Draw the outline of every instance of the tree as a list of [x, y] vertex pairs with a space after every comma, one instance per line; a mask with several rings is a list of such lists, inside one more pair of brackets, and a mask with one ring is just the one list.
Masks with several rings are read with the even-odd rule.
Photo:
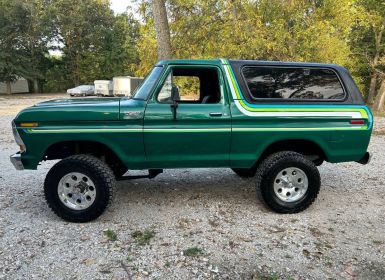
[[99, 51], [100, 64], [102, 72], [102, 76], [110, 78], [114, 76], [129, 75], [133, 75], [136, 68], [139, 63], [139, 58], [136, 44], [139, 34], [139, 22], [133, 18], [133, 16], [126, 13], [115, 16], [115, 17], [111, 32], [106, 33], [106, 38]]
[[54, 4], [54, 13], [56, 16], [56, 28], [58, 31], [58, 43], [63, 53], [62, 62], [67, 70], [68, 78], [72, 85], [78, 85], [84, 83], [92, 83], [97, 79], [110, 79], [114, 76], [121, 75], [130, 75], [134, 73], [134, 69], [138, 62], [138, 52], [136, 45], [139, 29], [139, 25], [138, 21], [134, 19], [132, 15], [122, 14], [115, 16], [109, 5], [109, 1], [105, 0], [96, 1], [94, 0], [78, 0], [75, 6], [72, 0], [57, 0]]
[[7, 89], [7, 93], [11, 95], [11, 83], [24, 73], [26, 72], [25, 65], [25, 53], [23, 41], [23, 35], [26, 28], [24, 19], [26, 12], [21, 2], [15, 2], [8, 0], [0, 0], [0, 81], [5, 82]]
[[158, 45], [158, 60], [166, 59], [170, 59], [172, 55], [170, 37], [170, 32], [168, 23], [167, 14], [165, 3], [165, 0], [152, 0], [152, 9], [154, 20], [156, 32], [156, 36]]
[[47, 67], [48, 43], [52, 38], [52, 25], [49, 24], [49, 18], [46, 12], [46, 1], [42, 0], [33, 0], [29, 1], [25, 0], [12, 1], [8, 0], [0, 0], [0, 19], [1, 23], [0, 32], [1, 36], [0, 55], [1, 80], [6, 81], [8, 92], [10, 91], [10, 83], [21, 76], [33, 82], [33, 86], [34, 92], [40, 92], [40, 85]]
[[53, 12], [56, 18], [55, 23], [58, 32], [57, 43], [60, 47], [63, 53], [63, 62], [68, 70], [68, 77], [72, 82], [73, 85], [78, 85], [82, 83], [89, 83], [96, 79], [102, 78], [100, 59], [100, 52], [103, 48], [107, 36], [111, 31], [114, 17], [108, 1], [78, 0], [75, 5], [72, 0], [56, 0], [53, 5]]
[[237, 59], [254, 59], [310, 61], [328, 62], [342, 64], [346, 66], [353, 65], [347, 38], [354, 18], [355, 13], [352, 0], [331, 1], [273, 0], [248, 1], [242, 0], [172, 0], [169, 2], [171, 38], [174, 53], [176, 57], [210, 58], [223, 57]]
[[382, 76], [382, 80], [381, 85], [376, 97], [375, 101], [374, 105], [375, 104], [373, 109], [380, 112], [385, 110], [385, 76]]
[[41, 92], [41, 85], [48, 67], [48, 58], [49, 44], [54, 37], [55, 33], [52, 16], [48, 11], [50, 10], [50, 3], [45, 0], [23, 0], [23, 5], [26, 11], [26, 16], [24, 19], [27, 27], [23, 35], [25, 48], [28, 56], [28, 61], [26, 67], [29, 71], [23, 76], [32, 81], [33, 87], [33, 92]]
[[385, 3], [380, 0], [359, 0], [357, 2], [359, 9], [359, 15], [358, 20], [351, 33], [351, 44], [354, 51], [360, 58], [361, 62], [363, 66], [360, 74], [363, 78], [368, 77], [368, 92], [366, 100], [368, 104], [374, 106], [375, 100], [377, 94], [378, 84], [381, 79], [381, 76], [378, 70], [381, 65], [381, 58], [385, 53]]

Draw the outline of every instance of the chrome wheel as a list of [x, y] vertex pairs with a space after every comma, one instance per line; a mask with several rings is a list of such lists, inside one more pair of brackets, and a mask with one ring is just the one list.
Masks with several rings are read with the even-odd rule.
[[93, 182], [89, 177], [84, 174], [77, 172], [71, 172], [62, 177], [58, 185], [58, 194], [61, 201], [64, 205], [73, 210], [82, 210], [87, 208], [91, 206], [95, 200], [96, 194], [96, 190], [95, 186]]
[[308, 188], [308, 180], [307, 176], [304, 171], [298, 168], [294, 167], [290, 167], [284, 169], [279, 172], [274, 181], [274, 191], [277, 197], [281, 200], [285, 202], [295, 202], [301, 199], [305, 194]]

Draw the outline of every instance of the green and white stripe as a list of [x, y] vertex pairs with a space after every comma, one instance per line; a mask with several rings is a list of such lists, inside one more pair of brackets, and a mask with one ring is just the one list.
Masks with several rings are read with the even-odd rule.
[[247, 132], [270, 131], [319, 131], [342, 130], [356, 130], [367, 129], [367, 125], [363, 126], [358, 126], [324, 127], [254, 127], [212, 128], [152, 128], [138, 129], [116, 128], [90, 129], [84, 128], [80, 129], [50, 129], [44, 128], [38, 129], [24, 129], [28, 133], [40, 134], [61, 133], [192, 133], [203, 132], [207, 133], [234, 132]]
[[243, 100], [233, 73], [231, 68], [227, 60], [221, 59], [221, 61], [224, 67], [226, 76], [234, 102], [239, 110], [244, 114], [248, 116], [259, 117], [345, 117], [355, 119], [367, 119], [369, 114], [363, 109], [359, 108], [355, 109], [349, 108], [288, 108], [277, 107], [265, 108], [267, 107], [256, 108], [248, 106]]
[[25, 132], [30, 133], [120, 133], [124, 132], [125, 133], [160, 132], [164, 133], [187, 132], [231, 132], [231, 127], [226, 127], [224, 128], [102, 128], [98, 129], [92, 128], [74, 128], [70, 129], [65, 128], [61, 129], [38, 128], [30, 129], [24, 129]]

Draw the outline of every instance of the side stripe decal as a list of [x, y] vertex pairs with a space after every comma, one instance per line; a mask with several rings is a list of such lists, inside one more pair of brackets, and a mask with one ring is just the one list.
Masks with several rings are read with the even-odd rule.
[[284, 105], [274, 105], [270, 106], [262, 105], [256, 105], [245, 102], [241, 96], [240, 89], [233, 72], [227, 60], [222, 60], [226, 76], [234, 102], [239, 110], [244, 114], [249, 116], [264, 117], [307, 117], [349, 117], [355, 119], [369, 119], [368, 114], [364, 108], [350, 108], [346, 107], [342, 108], [329, 108], [320, 106], [314, 107], [303, 107], [303, 105], [294, 105], [289, 107]]
[[170, 133], [181, 132], [179, 133], [188, 132], [208, 132], [212, 133], [219, 132], [245, 132], [268, 131], [319, 131], [342, 130], [356, 130], [367, 129], [367, 126], [349, 126], [347, 127], [303, 127], [299, 128], [293, 127], [277, 127], [273, 128], [269, 127], [243, 127], [223, 128], [199, 128], [185, 129], [181, 128], [165, 129], [104, 129], [40, 129], [24, 129], [28, 133], [35, 133], [39, 134], [52, 133], [121, 133], [123, 132], [128, 133], [132, 132], [133, 133]]

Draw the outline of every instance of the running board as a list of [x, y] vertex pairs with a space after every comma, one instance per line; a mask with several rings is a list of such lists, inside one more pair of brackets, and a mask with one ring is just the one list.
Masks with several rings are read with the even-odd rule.
[[152, 179], [156, 177], [158, 175], [162, 173], [163, 173], [163, 169], [149, 169], [148, 172], [149, 172], [148, 175], [133, 175], [123, 176], [116, 179], [118, 181], [130, 180], [137, 179], [141, 179], [145, 178]]

